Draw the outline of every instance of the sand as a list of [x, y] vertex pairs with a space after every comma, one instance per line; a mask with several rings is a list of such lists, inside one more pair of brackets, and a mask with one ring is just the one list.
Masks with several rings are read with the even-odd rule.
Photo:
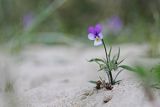
[[[119, 85], [115, 85], [112, 91], [103, 89], [98, 91], [94, 89], [95, 85], [88, 82], [90, 80], [98, 80], [98, 76], [100, 75], [104, 78], [106, 78], [103, 74], [103, 72], [97, 72], [98, 66], [94, 63], [90, 63], [86, 61], [94, 57], [104, 57], [104, 51], [102, 47], [95, 47], [91, 48], [84, 46], [76, 46], [72, 47], [66, 46], [49, 46], [40, 45], [36, 46], [29, 46], [16, 55], [7, 54], [2, 51], [0, 56], [1, 62], [1, 70], [0, 79], [1, 77], [0, 86], [0, 107], [153, 107], [153, 105], [146, 96], [143, 89], [141, 81], [131, 72], [125, 70], [119, 77], [122, 81]], [[125, 45], [114, 46], [113, 54], [118, 50], [118, 47], [121, 47], [121, 59], [126, 58], [124, 63], [130, 65], [142, 61], [147, 63], [149, 59], [145, 58], [145, 54], [147, 50], [147, 45], [123, 44]], [[158, 90], [153, 90], [157, 93], [156, 100], [160, 100], [158, 98], [160, 95]], [[7, 91], [6, 87], [8, 83], [11, 83]], [[152, 60], [153, 64], [160, 60]], [[108, 100], [108, 102], [104, 104], [104, 100]], [[158, 102], [153, 102], [156, 104]]]

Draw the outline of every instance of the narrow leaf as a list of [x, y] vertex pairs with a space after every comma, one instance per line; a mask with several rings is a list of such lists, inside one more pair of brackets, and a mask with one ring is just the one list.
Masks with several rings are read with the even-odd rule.
[[103, 81], [103, 80], [99, 75], [100, 80]]
[[91, 83], [96, 84], [98, 82], [94, 81], [90, 80], [92, 81], [88, 81]]
[[120, 56], [120, 47], [118, 50], [118, 54], [116, 60], [117, 62]]
[[117, 80], [119, 81], [114, 81], [114, 84], [118, 84], [123, 80]]
[[121, 60], [121, 61], [117, 63], [117, 65], [121, 64], [125, 59]]
[[118, 76], [123, 70], [123, 69], [119, 71], [116, 75], [114, 81], [116, 80]]
[[100, 67], [101, 68], [97, 71], [101, 71], [105, 69], [106, 67], [105, 66], [101, 64]]
[[101, 59], [98, 58], [94, 58], [88, 61], [89, 62], [101, 62], [105, 63], [105, 61]]
[[112, 47], [110, 47], [109, 54], [108, 53], [109, 61], [111, 56]]
[[120, 67], [127, 70], [135, 72], [135, 68], [134, 70], [132, 67], [125, 65], [120, 65], [122, 66], [118, 66]]
[[108, 71], [106, 71], [106, 73], [108, 78], [109, 84], [111, 81], [111, 79]]

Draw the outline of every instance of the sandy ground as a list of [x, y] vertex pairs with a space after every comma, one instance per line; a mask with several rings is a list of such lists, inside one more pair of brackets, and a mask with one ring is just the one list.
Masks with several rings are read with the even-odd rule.
[[[145, 95], [140, 81], [136, 79], [133, 73], [125, 71], [118, 77], [123, 81], [118, 85], [114, 86], [113, 91], [102, 90], [104, 89], [98, 91], [94, 90], [94, 85], [88, 82], [90, 80], [98, 80], [98, 75], [100, 75], [104, 78], [107, 78], [101, 73], [97, 73], [98, 67], [96, 64], [87, 62], [90, 59], [94, 57], [104, 57], [103, 47], [88, 48], [84, 46], [77, 46], [73, 47], [63, 46], [56, 46], [52, 47], [44, 46], [30, 46], [25, 49], [17, 55], [12, 56], [3, 52], [0, 53], [0, 63], [1, 67], [0, 82], [0, 107], [153, 107]], [[159, 59], [154, 60], [145, 58], [145, 53], [147, 49], [147, 45], [138, 45], [128, 44], [126, 45], [121, 45], [121, 59], [126, 58], [124, 63], [130, 65], [142, 61], [146, 63], [149, 61], [153, 64], [158, 61], [160, 62]], [[118, 46], [114, 46], [114, 53], [118, 50]], [[109, 102], [105, 103], [103, 101], [110, 98]], [[156, 96], [160, 96], [159, 92]]]

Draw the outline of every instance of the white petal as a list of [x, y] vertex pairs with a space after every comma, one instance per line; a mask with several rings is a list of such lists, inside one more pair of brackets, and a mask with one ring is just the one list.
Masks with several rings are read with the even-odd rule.
[[104, 34], [100, 33], [98, 35], [100, 39], [103, 39], [103, 35]]
[[91, 33], [88, 34], [88, 39], [93, 40], [95, 40], [95, 35]]
[[100, 38], [99, 40], [95, 40], [94, 42], [94, 46], [98, 46], [102, 45], [102, 40]]

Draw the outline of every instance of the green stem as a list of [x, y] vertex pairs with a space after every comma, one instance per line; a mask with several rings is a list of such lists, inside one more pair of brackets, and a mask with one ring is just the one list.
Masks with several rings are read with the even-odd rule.
[[114, 85], [114, 83], [111, 70], [110, 69], [108, 64], [109, 64], [108, 56], [106, 46], [104, 40], [102, 38], [102, 41], [105, 52], [107, 62], [107, 66], [109, 70], [109, 72], [108, 70], [109, 74], [110, 78], [109, 78], [112, 85]]
[[102, 42], [104, 47], [106, 58], [108, 64], [109, 59], [108, 61], [108, 56], [106, 46], [104, 40], [102, 38]]

